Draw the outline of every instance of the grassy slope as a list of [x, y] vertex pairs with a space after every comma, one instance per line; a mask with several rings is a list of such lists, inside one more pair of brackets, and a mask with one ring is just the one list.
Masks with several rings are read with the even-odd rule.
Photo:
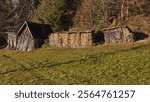
[[144, 43], [122, 44], [100, 46], [82, 49], [72, 49], [62, 48], [50, 47], [46, 46], [40, 49], [38, 49], [32, 52], [27, 52], [23, 53], [15, 51], [10, 51], [5, 49], [0, 51], [0, 84], [150, 84], [150, 42], [142, 42]]

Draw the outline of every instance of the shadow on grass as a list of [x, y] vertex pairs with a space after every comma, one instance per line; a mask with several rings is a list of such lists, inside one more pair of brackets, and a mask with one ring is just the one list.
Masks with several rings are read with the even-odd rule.
[[27, 68], [27, 67], [16, 60], [8, 56], [5, 55], [1, 56], [10, 60], [15, 63], [16, 63], [21, 66], [22, 69], [17, 69], [8, 71], [1, 73], [0, 74], [1, 75], [3, 75], [16, 72], [17, 71], [30, 71], [35, 69], [39, 69], [41, 67], [51, 67], [60, 66], [64, 64], [68, 64], [77, 62], [82, 61], [87, 61], [85, 59], [73, 60], [61, 63], [57, 63], [49, 65], [49, 62], [48, 62], [44, 64], [41, 62], [35, 62], [40, 65], [40, 67], [38, 66], [39, 67], [35, 66], [35, 68], [33, 64], [32, 68]]
[[42, 81], [46, 80], [47, 82], [50, 81], [46, 79], [42, 76], [33, 71], [34, 69], [38, 69], [39, 67], [28, 68], [23, 64], [22, 64], [16, 60], [8, 56], [4, 55], [1, 57], [8, 59], [13, 62], [18, 64], [18, 65], [22, 67], [19, 69], [10, 70], [2, 73], [0, 73], [1, 76], [2, 74], [2, 76], [10, 73], [14, 73], [20, 71], [24, 71], [22, 72], [27, 71], [31, 73], [31, 74], [39, 80]]
[[[29, 72], [34, 76], [40, 81], [43, 82], [43, 81], [50, 84], [55, 84], [55, 82], [46, 78], [42, 75], [41, 75], [35, 71], [34, 70], [40, 69], [42, 67], [47, 68], [54, 67], [58, 67], [64, 64], [68, 64], [82, 61], [86, 61], [88, 59], [85, 59], [73, 60], [60, 63], [58, 63], [50, 64], [50, 62], [44, 63], [46, 61], [40, 62], [36, 62], [36, 65], [34, 65], [30, 68], [28, 68], [23, 64], [22, 64], [16, 60], [8, 56], [4, 55], [1, 57], [8, 59], [13, 62], [16, 63], [22, 67], [19, 69], [10, 70], [5, 72], [1, 72], [0, 75], [4, 76], [4, 75], [17, 72], [19, 71], [23, 71], [23, 72], [27, 71]], [[78, 76], [73, 74], [72, 77], [74, 78], [78, 78]], [[66, 72], [62, 70], [59, 69], [60, 72], [66, 74]], [[80, 79], [82, 77], [84, 79], [87, 77], [81, 76], [80, 75]], [[87, 83], [91, 83], [89, 82], [91, 81], [86, 79]], [[41, 66], [36, 66], [39, 65]]]
[[[31, 67], [31, 68], [26, 67], [25, 65], [14, 59], [8, 56], [4, 55], [2, 57], [10, 60], [15, 63], [16, 63], [20, 66], [21, 66], [22, 69], [17, 69], [8, 71], [1, 73], [0, 74], [1, 75], [10, 74], [8, 73], [13, 73], [20, 70], [21, 71], [30, 71], [36, 69], [40, 69], [42, 67], [49, 67], [47, 68], [54, 67], [58, 67], [65, 64], [69, 64], [79, 62], [85, 62], [89, 60], [96, 59], [100, 57], [102, 57], [98, 55], [99, 56], [95, 55], [97, 56], [93, 55], [88, 55], [83, 58], [76, 60], [72, 60], [60, 63], [53, 63], [48, 61], [48, 59], [45, 63], [45, 61], [41, 62], [33, 61], [37, 63], [35, 65], [34, 63]], [[147, 45], [141, 45], [127, 49], [123, 50], [120, 51], [119, 49], [119, 52], [126, 52], [132, 50], [137, 50], [143, 48], [141, 49], [150, 48], [150, 47], [147, 43]], [[109, 56], [110, 55], [116, 54], [118, 51], [113, 51], [115, 52], [108, 52], [110, 53], [106, 52], [101, 52], [101, 55], [105, 54], [105, 55]], [[32, 61], [34, 60], [32, 59], [31, 59]], [[37, 66], [38, 65], [40, 66]]]
[[[146, 45], [141, 45], [134, 47], [128, 49], [115, 51], [111, 52], [107, 53], [109, 52], [102, 52], [98, 55], [88, 55], [83, 58], [77, 59], [79, 60], [71, 60], [64, 62], [57, 63], [53, 62], [51, 62], [48, 60], [40, 62], [36, 61], [32, 59], [28, 59], [35, 62], [34, 64], [30, 65], [30, 67], [26, 67], [26, 64], [25, 66], [26, 62], [25, 64], [19, 62], [19, 61], [12, 58], [6, 55], [4, 55], [1, 57], [8, 59], [13, 62], [18, 64], [21, 68], [12, 70], [8, 70], [5, 72], [0, 72], [0, 76], [1, 74], [2, 76], [10, 73], [14, 73], [18, 71], [24, 71], [22, 72], [26, 71], [30, 72], [33, 76], [35, 76], [38, 80], [42, 82], [44, 81], [44, 82], [52, 84], [52, 83], [55, 84], [55, 82], [54, 81], [47, 78], [42, 75], [39, 74], [41, 73], [37, 73], [39, 72], [35, 70], [42, 68], [45, 68], [50, 69], [48, 68], [53, 68], [61, 66], [65, 64], [67, 65], [68, 64], [81, 62], [80, 63], [84, 62], [82, 63], [89, 61], [89, 59], [91, 63], [92, 59], [94, 61], [98, 59], [99, 58], [101, 58], [101, 55], [105, 54], [106, 55], [105, 57], [109, 56], [110, 55], [117, 54], [119, 52], [125, 52], [127, 51], [140, 49], [142, 46], [142, 50], [143, 48], [147, 48], [148, 44]], [[86, 79], [85, 82], [86, 83], [90, 83], [90, 81], [91, 80], [85, 78], [85, 76], [78, 76], [75, 74], [70, 75], [74, 78], [76, 78], [77, 81], [79, 77], [85, 80]], [[64, 74], [66, 74], [68, 73], [60, 69], [57, 69]]]

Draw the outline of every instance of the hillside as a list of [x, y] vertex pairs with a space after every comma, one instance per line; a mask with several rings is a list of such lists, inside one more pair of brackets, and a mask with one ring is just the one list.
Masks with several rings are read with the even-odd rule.
[[55, 47], [43, 46], [43, 48], [37, 50], [32, 52], [28, 52], [24, 53], [16, 51], [10, 51], [5, 49], [0, 51], [0, 84], [38, 84], [43, 84], [47, 85], [52, 84], [90, 84], [120, 84], [118, 85], [127, 84], [150, 84], [150, 76], [149, 78], [150, 70], [150, 63], [149, 61], [150, 57], [149, 52], [150, 54], [150, 41], [145, 42], [131, 43], [122, 44], [118, 44], [99, 46], [90, 48], [78, 49], [59, 48]]
[[[0, 84], [13, 84], [17, 85], [24, 84], [43, 84], [47, 85], [52, 84], [89, 84], [109, 84], [120, 85], [127, 84], [125, 85], [134, 84], [150, 84], [150, 38], [149, 40], [150, 32], [150, 9], [149, 11], [150, 4], [150, 0], [0, 0], [0, 35], [5, 34], [5, 35], [9, 32], [17, 32], [21, 25], [25, 20], [34, 22], [39, 23], [50, 24], [54, 32], [61, 31], [81, 31], [94, 29], [97, 33], [102, 30], [100, 29], [127, 25], [137, 36], [139, 41], [131, 43], [107, 44], [103, 44], [96, 46], [85, 48], [62, 48], [51, 46], [45, 45], [31, 52], [24, 52], [8, 50], [7, 48], [3, 49], [0, 49]], [[0, 48], [3, 48], [2, 40], [5, 40], [0, 38]], [[146, 39], [142, 38], [145, 34], [148, 38]]]

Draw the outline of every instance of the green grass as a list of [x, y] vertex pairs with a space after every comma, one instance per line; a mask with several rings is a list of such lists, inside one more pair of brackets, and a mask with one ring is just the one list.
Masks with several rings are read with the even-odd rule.
[[24, 85], [29, 84], [42, 84], [46, 85], [59, 84], [67, 85], [78, 84], [90, 85], [97, 84], [99, 85], [104, 84], [118, 85], [126, 84], [124, 85], [146, 84], [150, 84], [150, 42], [149, 41], [145, 42], [131, 43], [121, 44], [116, 44], [99, 46], [86, 48], [82, 49], [75, 49], [61, 48], [45, 46], [32, 52], [27, 52], [11, 51], [6, 49], [0, 50], [0, 84], [13, 84], [17, 85], [24, 84]]

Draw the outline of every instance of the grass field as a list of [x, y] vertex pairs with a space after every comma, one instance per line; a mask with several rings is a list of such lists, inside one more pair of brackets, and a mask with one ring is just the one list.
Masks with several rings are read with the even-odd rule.
[[133, 85], [138, 84], [150, 84], [150, 40], [145, 42], [130, 43], [120, 44], [106, 45], [87, 48], [81, 49], [75, 49], [61, 48], [45, 46], [32, 52], [25, 52], [11, 51], [6, 49], [0, 50], [0, 84], [13, 84], [18, 85], [22, 84], [26, 85], [31, 84], [42, 84], [46, 85], [59, 84], [67, 85], [74, 84], [82, 84], [86, 85], [101, 84], [111, 84], [115, 85], [126, 84], [124, 85], [131, 84]]

